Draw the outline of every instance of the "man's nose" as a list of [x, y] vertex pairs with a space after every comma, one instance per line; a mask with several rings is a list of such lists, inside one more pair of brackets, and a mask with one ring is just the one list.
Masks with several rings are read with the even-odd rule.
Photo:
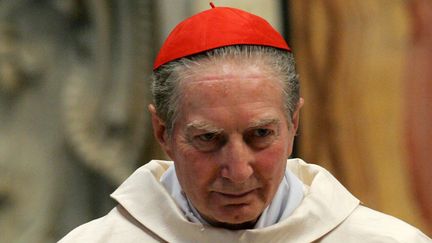
[[250, 178], [253, 173], [253, 168], [251, 164], [254, 162], [253, 152], [241, 138], [239, 138], [230, 140], [224, 147], [223, 150], [223, 155], [221, 169], [221, 176], [235, 183], [241, 183], [246, 181]]

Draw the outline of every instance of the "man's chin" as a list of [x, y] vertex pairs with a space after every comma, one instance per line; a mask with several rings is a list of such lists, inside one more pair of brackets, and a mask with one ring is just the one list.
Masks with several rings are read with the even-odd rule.
[[204, 217], [206, 216], [201, 215], [205, 221], [211, 225], [215, 227], [224, 228], [232, 230], [253, 229], [259, 217], [259, 215], [254, 217], [244, 217], [245, 215], [242, 216], [245, 218], [237, 217], [229, 217], [225, 218], [223, 217], [216, 219], [211, 219]]
[[222, 228], [233, 230], [240, 230], [249, 229], [253, 229], [257, 221], [258, 220], [253, 220], [255, 221], [250, 221], [242, 223], [236, 224], [227, 223], [219, 222], [209, 222], [212, 226]]
[[250, 203], [238, 204], [225, 205], [219, 206], [213, 205], [214, 207], [206, 211], [213, 211], [213, 214], [208, 215], [202, 214], [199, 210], [198, 212], [204, 220], [212, 226], [234, 230], [248, 229], [252, 229], [255, 225], [259, 218], [263, 210], [261, 205], [254, 201]]

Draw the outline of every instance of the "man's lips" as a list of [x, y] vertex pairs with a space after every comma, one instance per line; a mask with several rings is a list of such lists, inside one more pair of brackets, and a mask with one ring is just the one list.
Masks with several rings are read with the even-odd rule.
[[218, 191], [214, 191], [214, 193], [227, 199], [241, 199], [247, 197], [249, 195], [250, 195], [256, 191], [256, 189], [252, 189], [252, 190], [243, 191], [239, 192], [230, 192]]
[[240, 197], [244, 196], [253, 191], [254, 190], [249, 190], [251, 191], [242, 192], [234, 193], [230, 193], [218, 192], [221, 194], [225, 196], [232, 197]]

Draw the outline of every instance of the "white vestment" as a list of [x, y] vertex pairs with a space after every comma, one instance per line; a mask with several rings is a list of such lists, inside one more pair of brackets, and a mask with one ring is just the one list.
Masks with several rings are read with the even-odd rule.
[[97, 219], [78, 227], [62, 239], [60, 243], [73, 242], [102, 242], [106, 243], [113, 242], [127, 243], [132, 242], [280, 242], [295, 243], [318, 242], [324, 243], [343, 242], [378, 242], [382, 243], [391, 242], [432, 242], [428, 237], [417, 229], [400, 220], [360, 205], [358, 200], [352, 195], [326, 170], [316, 165], [306, 163], [299, 159], [289, 159], [287, 165], [288, 169], [302, 181], [304, 195], [303, 199], [296, 209], [285, 219], [271, 226], [255, 229], [233, 231], [189, 221], [159, 180], [172, 163], [167, 161], [152, 161], [137, 170], [111, 195], [119, 204], [104, 217]]

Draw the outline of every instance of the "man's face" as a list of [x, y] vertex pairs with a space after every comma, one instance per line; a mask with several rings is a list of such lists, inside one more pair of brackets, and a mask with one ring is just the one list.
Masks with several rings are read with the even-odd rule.
[[179, 114], [176, 120], [172, 134], [163, 146], [168, 155], [174, 160], [177, 175], [184, 191], [194, 206], [206, 220], [215, 225], [233, 226], [255, 221], [271, 201], [284, 175], [287, 157], [291, 154], [297, 121], [294, 125], [287, 119], [282, 100], [282, 86], [271, 73], [260, 66], [248, 66], [231, 62], [206, 67], [190, 76], [181, 83], [181, 96], [179, 106]]

